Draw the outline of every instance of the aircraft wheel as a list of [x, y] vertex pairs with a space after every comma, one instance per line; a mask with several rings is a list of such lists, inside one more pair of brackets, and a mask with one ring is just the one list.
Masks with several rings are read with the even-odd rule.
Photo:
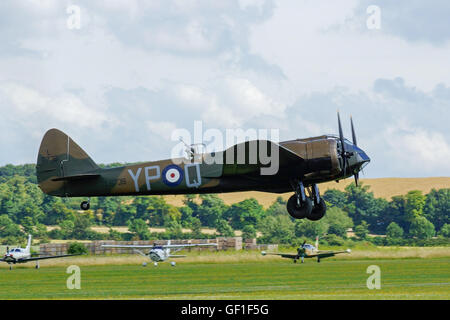
[[82, 203], [81, 201], [80, 208], [83, 210], [89, 210], [90, 206], [90, 203], [87, 201], [83, 201]]
[[316, 221], [319, 220], [325, 215], [326, 211], [326, 205], [324, 200], [322, 199], [320, 199], [319, 203], [313, 207], [311, 212], [310, 214], [306, 216], [306, 218], [312, 221]]
[[301, 204], [300, 208], [297, 203], [297, 197], [298, 196], [294, 195], [289, 198], [289, 199], [287, 203], [287, 210], [288, 212], [291, 216], [292, 217], [296, 219], [302, 219], [306, 217], [311, 214], [312, 208], [312, 202], [310, 198], [306, 197], [305, 202]]

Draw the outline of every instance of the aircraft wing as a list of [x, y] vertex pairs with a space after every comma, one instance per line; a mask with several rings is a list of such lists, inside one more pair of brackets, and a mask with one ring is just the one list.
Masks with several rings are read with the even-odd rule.
[[292, 254], [276, 253], [267, 253], [263, 251], [262, 254], [265, 255], [275, 255], [283, 257], [283, 258], [298, 259], [298, 255], [296, 254]]
[[337, 254], [346, 253], [350, 253], [351, 251], [352, 250], [348, 249], [344, 251], [319, 251], [318, 253], [314, 254], [308, 255], [308, 257], [316, 257], [323, 258], [335, 256]]
[[134, 248], [138, 249], [139, 248], [144, 249], [148, 248], [149, 249], [156, 247], [153, 245], [101, 245], [101, 247], [110, 248]]
[[48, 256], [38, 257], [32, 257], [18, 260], [19, 263], [22, 262], [34, 261], [39, 260], [47, 259], [60, 258], [62, 257], [77, 256], [82, 254], [67, 254], [65, 255]]
[[163, 248], [180, 248], [189, 247], [206, 246], [217, 246], [217, 244], [213, 243], [206, 243], [202, 244], [186, 244], [162, 245]]
[[[278, 159], [279, 167], [284, 167], [292, 165], [296, 165], [304, 162], [304, 159], [289, 149], [281, 145], [268, 140], [255, 140], [251, 141], [248, 141], [237, 144], [229, 148], [223, 152], [224, 162], [224, 175], [245, 174], [254, 172], [266, 166], [268, 159], [262, 158], [265, 157], [273, 151], [278, 153]], [[266, 150], [259, 150], [263, 145]]]
[[186, 255], [169, 255], [170, 258], [179, 258], [186, 257]]
[[155, 247], [170, 248], [182, 248], [186, 247], [207, 246], [217, 246], [217, 244], [213, 243], [207, 243], [203, 244], [184, 244], [164, 245], [102, 245], [102, 247], [117, 248], [133, 248], [150, 249]]

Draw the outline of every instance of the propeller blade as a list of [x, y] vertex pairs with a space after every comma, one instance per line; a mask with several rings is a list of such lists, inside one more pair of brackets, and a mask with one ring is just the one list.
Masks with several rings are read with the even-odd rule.
[[354, 174], [355, 182], [355, 183], [358, 188], [359, 176], [359, 172], [357, 172]]
[[357, 141], [355, 132], [354, 127], [353, 121], [351, 116], [351, 125], [352, 135], [353, 143], [356, 147], [357, 145]]
[[342, 152], [341, 157], [342, 155], [343, 167], [343, 172], [345, 176], [346, 170], [346, 155], [344, 138], [343, 133], [340, 117], [339, 111], [337, 112], [338, 120], [339, 136], [341, 144]]

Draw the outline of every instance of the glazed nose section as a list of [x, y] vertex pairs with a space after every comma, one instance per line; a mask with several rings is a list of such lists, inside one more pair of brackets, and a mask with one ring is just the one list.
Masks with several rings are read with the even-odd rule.
[[370, 161], [370, 159], [364, 151], [356, 146], [353, 146], [356, 156], [356, 163], [359, 168], [359, 170], [363, 169]]

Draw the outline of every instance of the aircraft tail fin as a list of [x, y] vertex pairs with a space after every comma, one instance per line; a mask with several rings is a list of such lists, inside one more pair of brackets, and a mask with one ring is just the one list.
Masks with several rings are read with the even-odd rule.
[[320, 237], [316, 236], [315, 246], [316, 250], [319, 250], [319, 238]]
[[26, 252], [30, 252], [31, 248], [32, 237], [30, 233], [28, 236], [28, 238], [27, 245], [25, 249]]
[[51, 129], [46, 132], [41, 143], [37, 160], [36, 173], [39, 186], [43, 192], [51, 195], [64, 196], [64, 177], [72, 177], [88, 178], [91, 176], [86, 173], [91, 173], [99, 168], [95, 162], [88, 156], [86, 152], [73, 141], [68, 135], [57, 129]]

